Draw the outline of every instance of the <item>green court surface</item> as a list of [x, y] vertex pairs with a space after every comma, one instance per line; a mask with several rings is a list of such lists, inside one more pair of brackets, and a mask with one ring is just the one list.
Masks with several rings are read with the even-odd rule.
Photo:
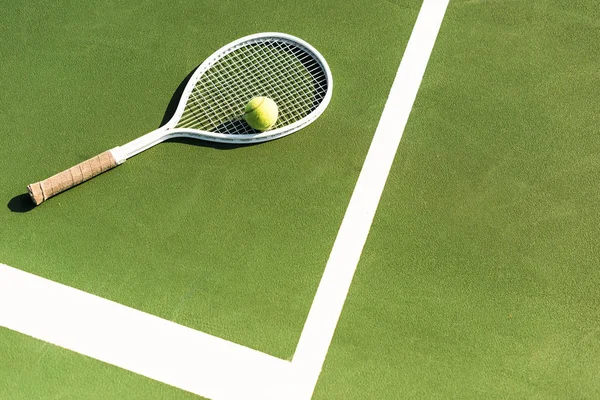
[[[291, 359], [422, 1], [296, 1], [113, 2], [94, 0], [5, 4], [0, 19], [3, 84], [0, 93], [0, 201], [0, 262], [283, 359]], [[600, 14], [595, 1], [537, 0], [490, 1], [457, 0], [450, 3], [318, 383], [314, 399], [481, 398], [600, 398], [600, 257], [599, 116]], [[159, 127], [168, 118], [186, 77], [213, 51], [238, 37], [262, 31], [284, 31], [308, 41], [325, 56], [333, 72], [334, 90], [330, 107], [314, 124], [287, 138], [259, 145], [235, 147], [185, 141], [164, 143], [135, 157], [111, 171], [32, 209], [24, 195], [27, 185]], [[0, 327], [0, 399], [185, 399], [195, 395]]]
[[0, 328], [0, 353], [2, 357], [2, 371], [0, 383], [0, 391], [3, 399], [139, 399], [160, 398], [177, 400], [199, 399], [195, 395], [171, 387], [144, 377], [80, 355], [18, 333]]
[[[327, 26], [331, 11], [317, 2], [312, 10], [289, 3], [270, 24], [259, 20], [272, 6], [268, 3], [253, 5], [252, 10], [241, 12], [234, 2], [208, 14], [205, 7], [182, 2], [148, 14], [115, 6], [74, 2], [69, 5], [48, 5], [45, 17], [35, 21], [17, 9], [11, 23], [8, 70], [13, 77], [3, 95], [10, 106], [2, 115], [4, 135], [12, 145], [3, 149], [7, 172], [0, 178], [7, 202], [27, 185], [158, 127], [177, 87], [196, 66], [218, 48], [236, 38], [259, 31], [285, 31], [303, 38], [326, 54], [333, 72], [335, 95], [325, 116], [297, 135], [262, 145], [232, 148], [192, 142], [163, 144], [134, 158], [117, 169], [25, 213], [2, 211], [1, 262], [286, 359], [292, 356], [315, 291], [403, 50], [398, 44], [407, 39], [418, 7], [412, 10], [390, 6], [375, 9], [371, 18], [383, 25], [374, 33], [369, 27], [355, 28], [363, 17], [353, 12], [359, 3], [336, 7], [338, 26], [316, 31], [314, 26]], [[376, 44], [388, 42], [384, 54]], [[369, 64], [368, 77], [360, 68]], [[218, 15], [231, 15], [223, 21]], [[28, 47], [18, 42], [35, 43]]]

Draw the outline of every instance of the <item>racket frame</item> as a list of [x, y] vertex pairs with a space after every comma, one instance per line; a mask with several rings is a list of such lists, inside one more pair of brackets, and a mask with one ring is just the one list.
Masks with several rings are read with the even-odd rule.
[[[311, 123], [321, 115], [328, 105], [331, 99], [333, 86], [332, 74], [328, 65], [324, 58], [316, 49], [306, 42], [292, 35], [276, 32], [264, 32], [243, 37], [220, 48], [204, 61], [196, 70], [190, 78], [183, 92], [176, 110], [172, 118], [164, 125], [126, 144], [109, 150], [119, 165], [129, 158], [168, 139], [184, 137], [222, 143], [239, 144], [247, 144], [264, 142], [282, 137], [298, 131]], [[324, 71], [327, 82], [327, 91], [321, 103], [310, 113], [301, 119], [291, 124], [272, 130], [251, 134], [226, 134], [189, 128], [180, 128], [176, 127], [183, 114], [189, 98], [197, 82], [210, 67], [223, 57], [239, 48], [255, 42], [259, 43], [269, 38], [273, 38], [279, 41], [287, 42], [302, 49], [312, 56], [320, 65]]]

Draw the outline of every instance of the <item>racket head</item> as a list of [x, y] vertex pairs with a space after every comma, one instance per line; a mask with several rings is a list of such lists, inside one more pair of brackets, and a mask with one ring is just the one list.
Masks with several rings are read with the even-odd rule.
[[[271, 140], [288, 135], [308, 125], [321, 115], [330, 102], [333, 86], [331, 71], [324, 57], [312, 46], [299, 38], [283, 33], [267, 32], [246, 36], [224, 46], [215, 52], [198, 67], [187, 83], [177, 108], [171, 120], [163, 127], [169, 137], [191, 137], [215, 142], [236, 143], [256, 143]], [[263, 132], [252, 129], [243, 119], [245, 104], [255, 96], [267, 96], [275, 101], [279, 109], [279, 119], [272, 129]]]

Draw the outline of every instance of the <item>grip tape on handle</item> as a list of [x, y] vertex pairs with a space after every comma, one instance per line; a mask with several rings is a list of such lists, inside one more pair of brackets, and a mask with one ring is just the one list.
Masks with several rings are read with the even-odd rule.
[[27, 187], [32, 200], [37, 205], [53, 196], [90, 179], [118, 165], [110, 150], [98, 155], [57, 174], [42, 181], [31, 184]]

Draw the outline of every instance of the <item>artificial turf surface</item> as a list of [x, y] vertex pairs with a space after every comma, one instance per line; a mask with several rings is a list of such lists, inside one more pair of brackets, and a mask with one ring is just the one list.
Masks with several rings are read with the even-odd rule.
[[448, 10], [353, 283], [316, 391], [315, 399], [417, 398], [438, 399], [592, 399], [600, 397], [600, 317], [600, 255], [597, 239], [600, 235], [600, 189], [597, 184], [600, 172], [597, 104], [600, 94], [593, 82], [598, 81], [600, 52], [600, 16], [594, 2], [540, 1], [453, 1]]
[[[48, 2], [8, 3], [0, 16], [0, 49], [6, 78], [0, 96], [1, 157], [0, 192], [7, 206], [0, 210], [0, 261], [63, 283], [283, 358], [291, 356], [421, 2], [257, 2], [210, 2]], [[598, 175], [600, 171], [597, 103], [600, 16], [595, 1], [537, 0], [488, 1], [458, 0], [451, 2], [314, 396], [318, 399], [475, 398], [593, 398], [600, 397], [598, 309], [600, 304]], [[291, 33], [311, 42], [329, 61], [334, 77], [334, 99], [325, 114], [310, 127], [288, 138], [258, 146], [227, 148], [176, 142], [160, 145], [113, 170], [30, 211], [22, 199], [26, 185], [160, 126], [175, 90], [194, 67], [221, 45], [247, 34], [270, 30]], [[0, 330], [0, 398], [141, 398], [191, 398], [186, 393], [7, 330]]]
[[[86, 2], [64, 1], [6, 5], [2, 18], [5, 75], [10, 77], [0, 95], [4, 107], [0, 115], [3, 144], [0, 186], [6, 206], [0, 210], [0, 262], [285, 359], [291, 357], [407, 40], [421, 2], [415, 1], [399, 5], [384, 3], [368, 8], [358, 1], [335, 4], [319, 2], [252, 2], [252, 7], [242, 7], [236, 2], [182, 2]], [[313, 44], [327, 59], [334, 75], [334, 93], [330, 106], [319, 120], [295, 135], [266, 144], [234, 148], [187, 141], [161, 144], [118, 167], [29, 211], [24, 186], [157, 128], [172, 109], [180, 85], [194, 68], [219, 47], [242, 36], [262, 31], [280, 31], [293, 34]], [[376, 28], [364, 23], [376, 20]]]
[[0, 352], [2, 363], [0, 371], [0, 398], [14, 400], [51, 399], [78, 399], [101, 400], [126, 399], [130, 400], [155, 399], [183, 400], [200, 399], [195, 395], [166, 385], [136, 374], [26, 336], [0, 327]]

